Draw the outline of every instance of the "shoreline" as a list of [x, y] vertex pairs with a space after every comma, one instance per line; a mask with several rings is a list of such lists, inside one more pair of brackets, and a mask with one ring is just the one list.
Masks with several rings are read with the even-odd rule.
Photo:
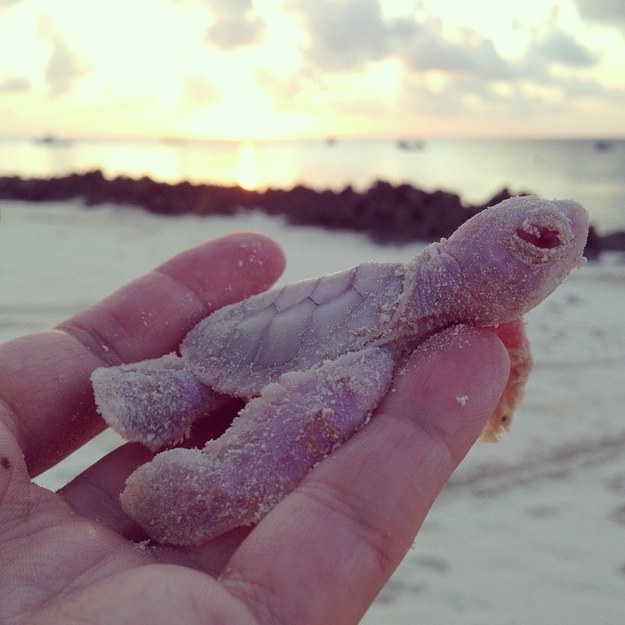
[[[408, 184], [395, 185], [379, 180], [362, 193], [348, 186], [339, 191], [325, 190], [320, 191], [301, 185], [286, 189], [247, 190], [239, 186], [228, 186], [185, 182], [173, 183], [158, 182], [149, 177], [133, 178], [122, 176], [107, 178], [99, 169], [87, 172], [47, 178], [23, 178], [19, 176], [0, 177], [0, 200], [20, 200], [34, 203], [79, 200], [89, 207], [107, 204], [135, 206], [156, 214], [209, 216], [214, 215], [235, 215], [242, 212], [259, 211], [269, 215], [281, 215], [289, 224], [315, 226], [323, 228], [363, 233], [376, 244], [405, 244], [417, 241], [426, 242], [449, 236], [462, 223], [483, 209], [514, 195], [505, 187], [483, 204], [467, 204], [456, 194], [440, 190], [428, 192]], [[601, 236], [591, 224], [585, 255], [591, 261], [607, 251], [625, 251], [625, 230], [617, 230]]]

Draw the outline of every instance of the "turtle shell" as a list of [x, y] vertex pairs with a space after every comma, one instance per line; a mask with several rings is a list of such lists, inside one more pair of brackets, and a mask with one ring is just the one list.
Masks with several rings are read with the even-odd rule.
[[257, 395], [261, 388], [287, 371], [306, 370], [315, 364], [384, 340], [403, 289], [405, 269], [403, 264], [380, 264], [368, 263], [342, 272], [300, 282], [252, 297], [242, 302], [222, 308], [197, 324], [183, 341], [180, 351], [188, 366], [200, 380], [219, 392], [235, 396], [250, 397]]

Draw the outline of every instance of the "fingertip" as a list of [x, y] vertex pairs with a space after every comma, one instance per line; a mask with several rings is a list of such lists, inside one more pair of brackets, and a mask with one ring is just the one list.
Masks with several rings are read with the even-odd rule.
[[210, 293], [210, 308], [218, 307], [267, 289], [280, 277], [286, 264], [285, 256], [280, 246], [270, 238], [258, 233], [239, 232], [206, 242], [179, 254], [160, 265], [156, 270], [186, 284], [193, 280], [192, 288], [197, 294]]
[[286, 257], [280, 245], [265, 235], [253, 232], [242, 232], [226, 238], [237, 246], [240, 253], [241, 267], [242, 271], [260, 275], [266, 282], [266, 288], [272, 285], [282, 274], [286, 265]]
[[250, 262], [260, 262], [264, 264], [266, 262], [275, 263], [275, 268], [281, 271], [286, 263], [284, 252], [278, 243], [264, 234], [252, 231], [240, 231], [209, 241], [201, 245], [232, 247], [240, 250], [243, 257], [249, 256]]

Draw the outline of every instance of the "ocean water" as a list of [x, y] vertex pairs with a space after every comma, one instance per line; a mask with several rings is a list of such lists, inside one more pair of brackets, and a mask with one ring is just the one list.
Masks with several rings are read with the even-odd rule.
[[411, 184], [429, 191], [440, 189], [457, 193], [468, 203], [483, 203], [505, 186], [513, 192], [531, 192], [549, 198], [573, 198], [583, 203], [590, 211], [592, 221], [602, 233], [625, 228], [625, 140], [605, 141], [581, 140], [432, 140], [403, 144], [394, 140], [239, 142], [189, 142], [172, 140], [154, 141], [55, 140], [43, 141], [4, 139], [0, 141], [0, 175], [51, 176], [100, 169], [108, 176], [125, 175], [136, 177], [147, 175], [157, 180], [169, 182], [188, 181], [224, 184], [240, 184], [245, 187], [259, 189], [270, 187], [289, 188], [300, 183], [318, 189], [330, 188], [337, 190], [349, 185], [361, 191], [377, 180]]

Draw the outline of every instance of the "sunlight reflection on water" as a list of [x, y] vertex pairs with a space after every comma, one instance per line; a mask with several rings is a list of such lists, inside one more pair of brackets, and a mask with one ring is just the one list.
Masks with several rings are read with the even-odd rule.
[[297, 184], [339, 190], [348, 185], [362, 191], [378, 180], [385, 180], [395, 184], [406, 182], [430, 191], [441, 189], [457, 193], [468, 203], [483, 203], [505, 186], [513, 192], [530, 191], [548, 198], [574, 198], [588, 207], [594, 222], [602, 231], [625, 228], [625, 140], [602, 144], [589, 140], [435, 140], [410, 144], [391, 140], [238, 142], [218, 141], [186, 141], [170, 139], [161, 141], [100, 141], [90, 140], [43, 144], [25, 140], [0, 140], [0, 175], [49, 176], [100, 169], [109, 177], [124, 175], [135, 177], [145, 176], [171, 183], [187, 180], [195, 183], [238, 184], [248, 189], [289, 188]]

